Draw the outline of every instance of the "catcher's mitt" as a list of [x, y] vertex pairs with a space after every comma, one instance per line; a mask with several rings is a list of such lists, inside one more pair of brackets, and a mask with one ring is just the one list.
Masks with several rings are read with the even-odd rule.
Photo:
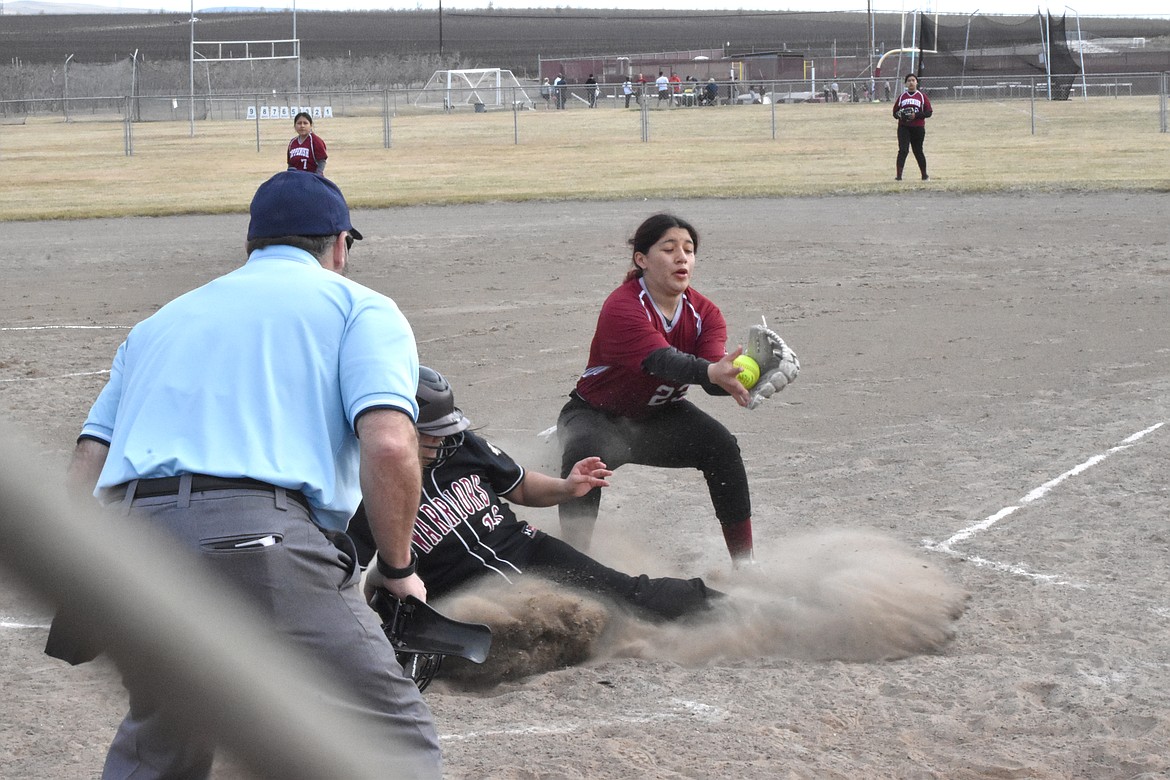
[[752, 389], [748, 409], [754, 409], [766, 399], [796, 380], [800, 369], [799, 359], [779, 335], [764, 325], [754, 325], [749, 330], [747, 347], [744, 354], [756, 361], [760, 367], [760, 378]]

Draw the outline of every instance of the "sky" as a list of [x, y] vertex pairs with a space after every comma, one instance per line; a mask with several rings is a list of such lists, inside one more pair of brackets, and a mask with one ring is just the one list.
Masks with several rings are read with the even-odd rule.
[[[872, 10], [883, 12], [930, 10], [946, 15], [965, 15], [973, 13], [1029, 15], [1039, 8], [1059, 14], [1067, 8], [1069, 16], [1153, 17], [1170, 19], [1170, 0], [1073, 0], [1073, 5], [1067, 6], [1057, 0], [910, 0], [872, 0]], [[613, 9], [648, 10], [663, 9], [800, 11], [867, 11], [867, 0], [775, 0], [768, 2], [700, 0], [546, 0], [447, 0], [443, 4], [444, 10], [468, 10], [492, 7], [499, 9], [536, 8]], [[437, 9], [440, 0], [295, 0], [297, 10], [348, 10]], [[45, 0], [45, 4], [79, 2], [128, 9], [164, 10], [177, 12], [190, 10], [192, 0]], [[263, 7], [270, 9], [293, 6], [294, 0], [193, 0], [195, 9], [231, 6]]]

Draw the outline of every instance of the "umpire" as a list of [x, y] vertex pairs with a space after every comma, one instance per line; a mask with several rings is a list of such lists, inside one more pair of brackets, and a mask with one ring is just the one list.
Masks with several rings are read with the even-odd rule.
[[[284, 171], [262, 184], [252, 200], [245, 265], [176, 299], [133, 328], [116, 353], [109, 378], [85, 421], [70, 467], [72, 481], [96, 488], [96, 495], [165, 528], [201, 557], [212, 573], [230, 582], [335, 680], [347, 705], [385, 734], [387, 749], [410, 752], [425, 778], [441, 775], [440, 751], [432, 718], [414, 683], [404, 675], [374, 613], [362, 599], [355, 553], [343, 531], [363, 495], [380, 553], [376, 579], [397, 596], [426, 596], [409, 548], [421, 480], [415, 429], [418, 359], [412, 330], [393, 300], [344, 278], [355, 231], [343, 195], [331, 181], [310, 172]], [[104, 778], [201, 778], [209, 776], [215, 745], [208, 736], [180, 726], [181, 703], [153, 696], [131, 663], [122, 670], [131, 705], [106, 757]]]

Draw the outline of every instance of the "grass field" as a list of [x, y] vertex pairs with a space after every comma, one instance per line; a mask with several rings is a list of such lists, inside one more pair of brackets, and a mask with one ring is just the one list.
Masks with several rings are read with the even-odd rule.
[[[1162, 133], [1158, 96], [1052, 101], [1031, 101], [941, 102], [928, 125], [926, 148], [932, 178], [927, 186], [914, 180], [894, 183], [895, 129], [888, 104], [803, 104], [651, 110], [648, 118], [649, 142], [642, 142], [641, 112], [614, 108], [396, 116], [390, 120], [391, 147], [385, 149], [382, 117], [337, 118], [319, 121], [316, 128], [330, 147], [328, 175], [341, 185], [353, 207], [368, 208], [415, 204], [575, 199], [723, 197], [852, 194], [899, 191], [920, 186], [959, 192], [1128, 189], [1170, 191], [1170, 134]], [[6, 127], [0, 153], [9, 185], [0, 192], [0, 220], [15, 220], [243, 212], [259, 180], [282, 168], [291, 122], [196, 122], [194, 138], [186, 121], [132, 125], [132, 155], [126, 156], [126, 127], [120, 120], [62, 122], [55, 118]]]

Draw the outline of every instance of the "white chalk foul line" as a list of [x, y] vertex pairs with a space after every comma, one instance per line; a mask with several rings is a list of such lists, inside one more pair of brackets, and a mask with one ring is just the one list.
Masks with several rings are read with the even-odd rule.
[[[64, 330], [128, 330], [133, 326], [117, 325], [37, 325], [33, 326], [0, 326], [0, 332], [31, 331]], [[0, 383], [7, 383], [31, 381], [40, 381], [108, 374], [109, 369], [101, 371], [81, 372], [42, 377], [22, 377], [6, 379], [0, 379]]]
[[99, 329], [118, 329], [127, 330], [133, 326], [115, 325], [39, 325], [37, 326], [6, 326], [0, 327], [0, 331], [36, 331], [43, 330], [76, 329], [82, 330]]
[[5, 617], [0, 619], [0, 629], [47, 629], [51, 626], [47, 624], [29, 624], [17, 622], [13, 619]]
[[77, 377], [91, 376], [109, 374], [110, 370], [106, 369], [104, 370], [81, 372], [77, 372], [58, 375], [39, 377], [20, 377], [16, 378], [0, 379], [0, 383], [27, 382], [52, 380]]
[[503, 736], [535, 736], [567, 734], [594, 727], [608, 727], [616, 724], [637, 725], [660, 721], [689, 717], [708, 722], [717, 722], [726, 718], [726, 713], [719, 708], [697, 702], [674, 699], [669, 701], [679, 712], [659, 712], [642, 715], [630, 715], [594, 720], [570, 721], [561, 726], [548, 726], [522, 725], [511, 728], [470, 732], [463, 734], [445, 734], [440, 736], [440, 741], [458, 741]]
[[1060, 475], [1027, 493], [1017, 505], [1005, 507], [981, 521], [961, 530], [941, 543], [926, 539], [921, 542], [926, 549], [965, 559], [972, 563], [1021, 576], [1053, 583], [1083, 587], [1071, 582], [1060, 580], [1058, 575], [1052, 575], [1033, 573], [1017, 565], [992, 561], [958, 552], [953, 549], [953, 545], [969, 540], [977, 534], [990, 528], [998, 522], [1028, 504], [1038, 500], [1067, 479], [1077, 475], [1098, 464], [1117, 452], [1127, 449], [1142, 438], [1163, 426], [1166, 422], [1160, 422], [1127, 437], [1119, 444], [1102, 453], [1097, 454]]

